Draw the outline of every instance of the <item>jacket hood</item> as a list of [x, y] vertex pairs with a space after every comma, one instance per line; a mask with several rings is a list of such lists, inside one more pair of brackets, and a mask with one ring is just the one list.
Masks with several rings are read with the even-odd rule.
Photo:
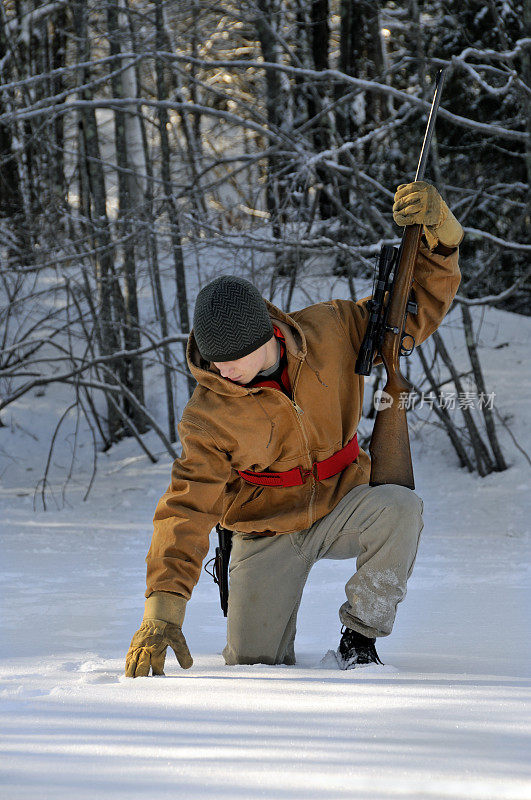
[[[187, 347], [187, 361], [189, 369], [198, 384], [219, 394], [231, 396], [242, 396], [248, 394], [250, 390], [246, 386], [242, 386], [222, 377], [218, 370], [209, 362], [204, 360], [200, 353], [192, 330], [189, 337]], [[307, 353], [306, 339], [301, 328], [292, 317], [265, 299], [272, 323], [280, 329], [285, 337], [288, 352], [300, 360], [304, 360]]]

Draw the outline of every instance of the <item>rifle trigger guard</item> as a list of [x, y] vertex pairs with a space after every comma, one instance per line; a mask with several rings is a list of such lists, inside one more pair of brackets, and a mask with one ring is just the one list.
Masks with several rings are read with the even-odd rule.
[[[407, 357], [411, 355], [415, 347], [415, 341], [414, 337], [410, 334], [404, 333], [401, 338], [400, 346], [399, 355]], [[413, 343], [410, 347], [404, 347], [403, 343], [406, 338], [410, 338]]]

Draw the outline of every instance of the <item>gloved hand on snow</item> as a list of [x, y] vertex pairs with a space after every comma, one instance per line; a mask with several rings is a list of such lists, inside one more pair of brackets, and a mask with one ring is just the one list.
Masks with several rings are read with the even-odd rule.
[[181, 629], [184, 618], [186, 602], [185, 598], [167, 592], [154, 592], [146, 601], [144, 619], [139, 629], [134, 635], [126, 657], [125, 677], [147, 677], [152, 670], [153, 675], [164, 675], [164, 667], [167, 647], [171, 646], [181, 667], [186, 670], [192, 666], [193, 660]]
[[462, 240], [464, 233], [463, 229], [434, 186], [423, 181], [418, 181], [399, 185], [394, 197], [393, 216], [395, 223], [400, 226], [416, 224], [423, 224], [424, 232], [430, 250], [434, 250], [439, 243], [452, 248], [458, 246]]

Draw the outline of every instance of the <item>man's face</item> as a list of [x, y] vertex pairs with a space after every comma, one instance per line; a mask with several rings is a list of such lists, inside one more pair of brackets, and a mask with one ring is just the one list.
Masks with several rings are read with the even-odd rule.
[[245, 384], [251, 381], [258, 373], [269, 366], [268, 360], [268, 354], [271, 349], [271, 342], [268, 342], [249, 354], [237, 360], [221, 362], [213, 362], [215, 366], [223, 377], [240, 384]]

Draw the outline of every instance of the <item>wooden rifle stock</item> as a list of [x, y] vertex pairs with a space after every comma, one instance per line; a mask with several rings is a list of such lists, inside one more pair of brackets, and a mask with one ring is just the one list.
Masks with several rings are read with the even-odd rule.
[[422, 225], [407, 226], [402, 243], [394, 288], [387, 311], [387, 329], [384, 334], [381, 349], [381, 354], [387, 377], [373, 429], [369, 450], [371, 457], [370, 485], [393, 483], [415, 489], [406, 414], [406, 404], [400, 402], [402, 393], [409, 396], [412, 386], [401, 373], [399, 361], [403, 327], [422, 230]]

